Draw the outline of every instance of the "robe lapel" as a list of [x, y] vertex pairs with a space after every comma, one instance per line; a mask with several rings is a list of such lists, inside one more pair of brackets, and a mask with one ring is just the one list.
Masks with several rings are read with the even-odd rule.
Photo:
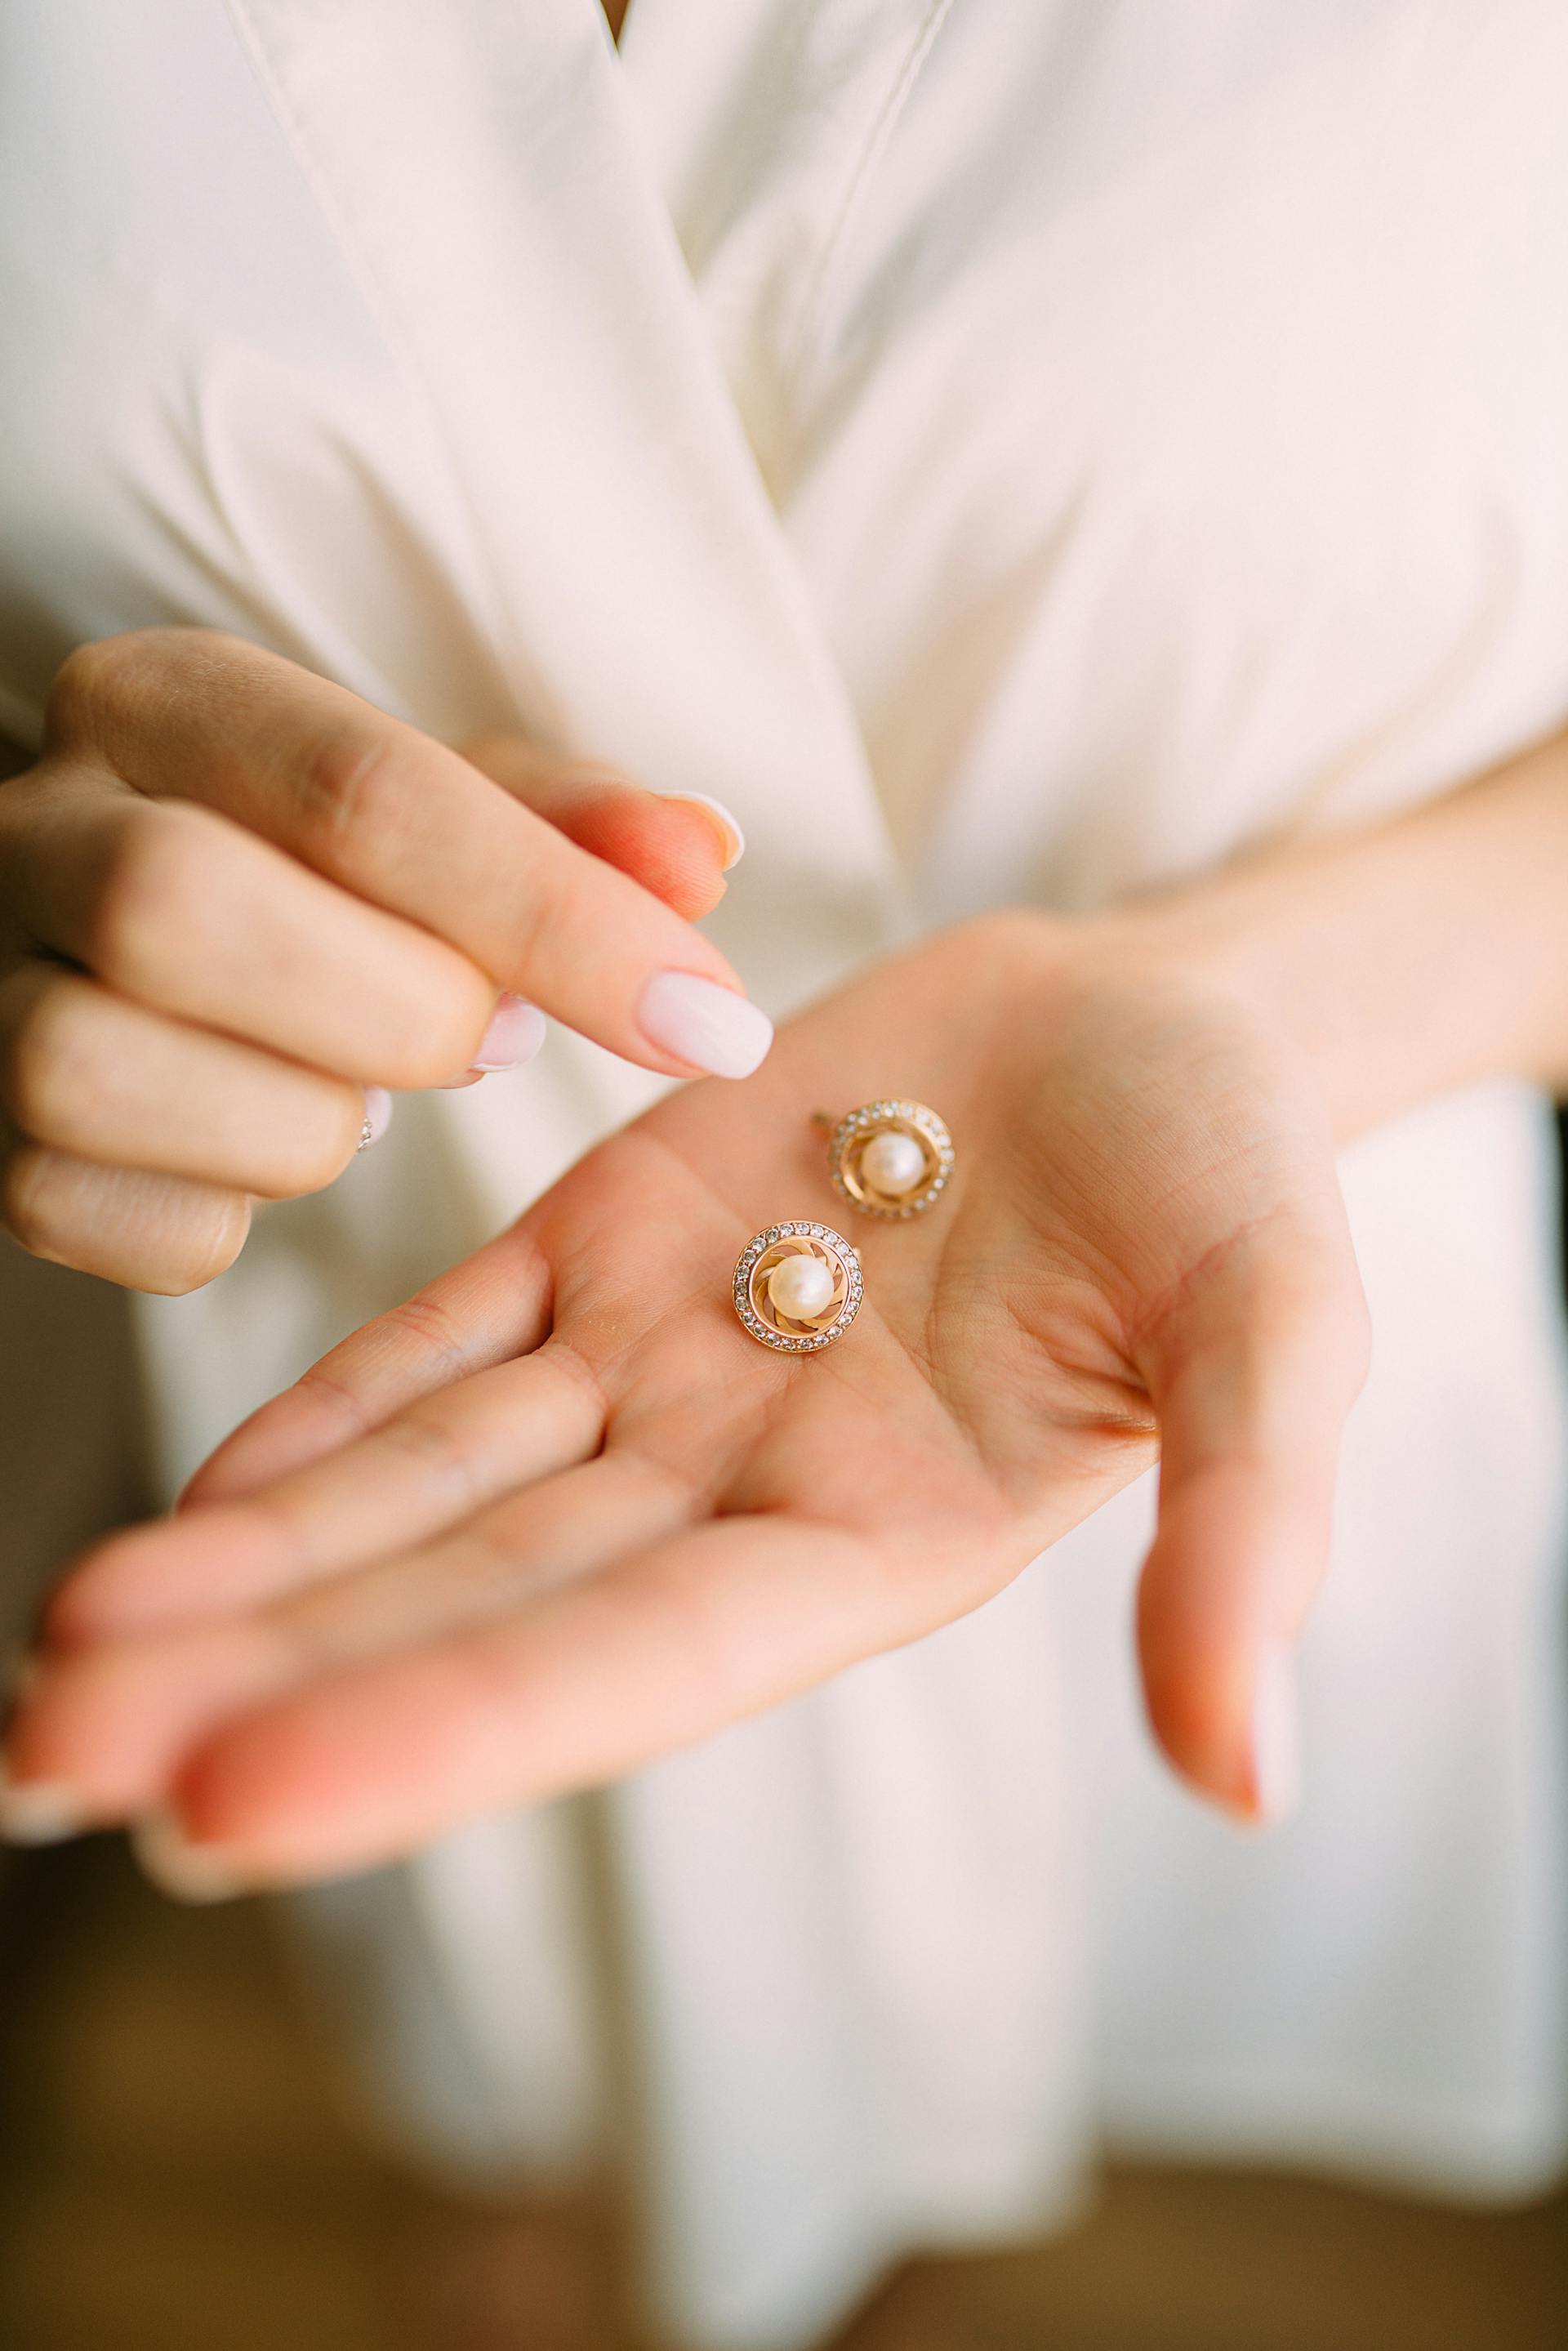
[[901, 893], [855, 717], [736, 415], [696, 295], [631, 120], [627, 84], [592, 0], [230, 0], [234, 17], [289, 139], [389, 339], [431, 405], [489, 576], [489, 601], [475, 621], [493, 639], [526, 722], [568, 748], [618, 760], [657, 788], [712, 792], [736, 809], [775, 904], [808, 909], [803, 942], [820, 977], [901, 925]]

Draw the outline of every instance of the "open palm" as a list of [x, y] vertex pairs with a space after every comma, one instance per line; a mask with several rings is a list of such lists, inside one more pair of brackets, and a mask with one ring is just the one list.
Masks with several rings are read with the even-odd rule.
[[[607, 1779], [981, 1604], [1047, 1545], [1162, 1454], [1161, 1523], [1139, 1610], [1145, 1679], [1156, 1730], [1188, 1776], [1244, 1814], [1267, 1808], [1272, 1763], [1258, 1740], [1259, 1687], [1303, 1615], [1324, 1561], [1339, 1429], [1364, 1368], [1364, 1318], [1324, 1124], [1310, 1092], [1239, 1005], [1141, 965], [1096, 931], [1012, 919], [967, 926], [878, 968], [786, 1028], [764, 1070], [742, 1086], [691, 1086], [587, 1156], [506, 1236], [344, 1345], [228, 1441], [175, 1518], [119, 1537], [88, 1558], [56, 1597], [44, 1656], [8, 1745], [13, 1782], [48, 1783], [97, 1820], [174, 1810], [185, 1834], [241, 1882], [279, 1882], [382, 1860], [478, 1812]], [[731, 1267], [752, 1232], [786, 1217], [855, 1223], [867, 1302], [841, 1342], [804, 1360], [770, 1353], [743, 1332], [729, 1301]], [[895, 1092], [932, 1102], [953, 1127], [960, 1160], [950, 1192], [912, 1223], [876, 1226], [835, 1201], [809, 1113]]]

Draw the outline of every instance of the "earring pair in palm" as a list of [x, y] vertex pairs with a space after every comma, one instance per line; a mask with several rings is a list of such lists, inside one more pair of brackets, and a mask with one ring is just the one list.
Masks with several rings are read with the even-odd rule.
[[[793, 1220], [755, 1233], [739, 1257], [733, 1278], [733, 1301], [742, 1324], [757, 1342], [782, 1353], [818, 1353], [846, 1332], [862, 1301], [863, 1278], [857, 1251], [841, 1234], [818, 1221]], [[825, 1113], [814, 1113], [814, 1123], [828, 1133], [828, 1176], [841, 1197], [860, 1214], [883, 1221], [906, 1221], [934, 1207], [950, 1180], [956, 1160], [948, 1126], [930, 1107], [909, 1100], [882, 1100], [860, 1106], [836, 1121]]]

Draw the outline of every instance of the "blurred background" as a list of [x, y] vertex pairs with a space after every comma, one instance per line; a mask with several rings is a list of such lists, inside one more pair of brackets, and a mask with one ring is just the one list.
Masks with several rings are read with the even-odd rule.
[[[456, 2201], [380, 2148], [292, 1947], [286, 1910], [265, 1902], [185, 1912], [148, 1889], [116, 1839], [0, 1857], [0, 2351], [641, 2351], [621, 2293], [623, 2236], [611, 2182], [544, 2198]], [[831, 2351], [1554, 2351], [1568, 2339], [1568, 2194], [1500, 2211], [1440, 2206], [1270, 2173], [1112, 2166], [1075, 2229], [1002, 2254], [915, 2262], [888, 2279]], [[0, 1360], [0, 1507], [13, 1652], [54, 1563], [14, 1501], [20, 1394], [58, 1395], [62, 1430], [96, 1417], [65, 1408], [91, 1382], [112, 1405], [119, 1440], [78, 1459], [61, 1444], [48, 1515], [67, 1500], [82, 1537], [139, 1510], [140, 1413], [121, 1298], [88, 1279], [39, 1265], [20, 1277], [46, 1286], [50, 1308], [44, 1355]]]
[[[118, 1844], [100, 1841], [12, 1861], [0, 1883], [4, 1982], [0, 2091], [6, 2125], [0, 2178], [0, 2343], [6, 2351], [631, 2351], [639, 2339], [618, 2316], [618, 2230], [608, 2192], [492, 2207], [443, 2199], [383, 2158], [358, 2123], [294, 1970], [286, 1928], [264, 1904], [182, 1912], [143, 1886]], [[1006, 2255], [926, 2262], [897, 2273], [833, 2347], [835, 2351], [1555, 2351], [1568, 2335], [1568, 2198], [1504, 2213], [1464, 2212], [1262, 2175], [1111, 2168], [1099, 2204], [1075, 2232]]]

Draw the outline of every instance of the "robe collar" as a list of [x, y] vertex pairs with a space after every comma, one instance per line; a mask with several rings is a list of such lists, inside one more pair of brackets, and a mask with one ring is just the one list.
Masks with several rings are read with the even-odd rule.
[[476, 617], [515, 693], [520, 721], [566, 750], [612, 759], [659, 789], [709, 791], [735, 809], [774, 903], [797, 903], [807, 958], [826, 972], [867, 950], [867, 916], [881, 932], [906, 928], [907, 910], [857, 719], [739, 417], [597, 0], [229, 0], [234, 17], [282, 126], [383, 332], [431, 412], [486, 572]]

